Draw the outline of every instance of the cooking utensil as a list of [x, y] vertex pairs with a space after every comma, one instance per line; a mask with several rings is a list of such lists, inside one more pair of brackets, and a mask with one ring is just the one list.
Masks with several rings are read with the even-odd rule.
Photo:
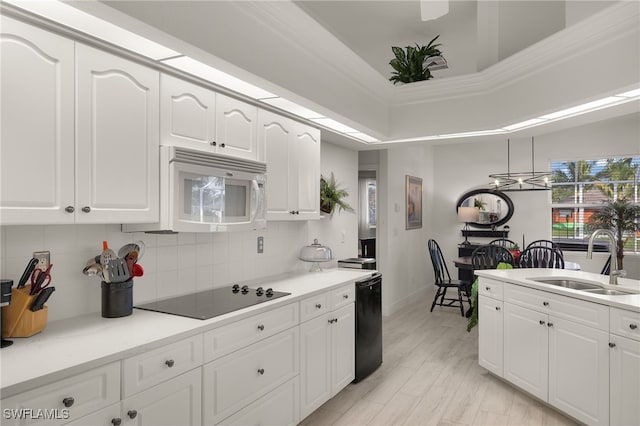
[[127, 264], [125, 260], [121, 258], [116, 258], [111, 260], [110, 260], [106, 271], [107, 271], [109, 276], [110, 282], [115, 283], [119, 283], [127, 281], [131, 276]]
[[34, 312], [42, 309], [52, 293], [55, 291], [55, 287], [49, 287], [42, 290], [38, 295], [29, 309]]
[[17, 288], [23, 288], [26, 284], [27, 281], [34, 271], [36, 266], [38, 263], [38, 259], [34, 258], [32, 258], [28, 263], [18, 283]]
[[136, 263], [133, 265], [132, 274], [130, 274], [134, 277], [141, 277], [144, 275], [144, 271], [141, 265]]
[[44, 288], [48, 287], [51, 282], [51, 278], [50, 271], [53, 265], [54, 264], [50, 264], [47, 269], [43, 271], [39, 269], [34, 270], [31, 276], [31, 289], [29, 294], [33, 295], [40, 292]]
[[140, 245], [136, 243], [130, 243], [123, 245], [118, 251], [118, 257], [123, 258], [125, 258], [128, 254], [132, 252], [136, 252], [136, 256], [140, 256], [141, 249], [142, 250]]
[[100, 275], [101, 274], [103, 269], [101, 265], [97, 263], [93, 263], [85, 267], [82, 272], [84, 274], [88, 276]]
[[103, 241], [103, 250], [100, 257], [100, 263], [103, 269], [104, 279], [106, 282], [110, 282], [109, 270], [108, 269], [109, 262], [117, 257], [115, 252], [108, 248], [108, 244], [107, 241]]

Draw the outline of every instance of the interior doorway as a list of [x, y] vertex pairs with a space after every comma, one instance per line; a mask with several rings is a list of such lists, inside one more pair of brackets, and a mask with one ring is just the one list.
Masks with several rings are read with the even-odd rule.
[[358, 256], [364, 258], [373, 258], [377, 260], [377, 252], [376, 247], [377, 243], [378, 207], [378, 184], [377, 179], [379, 160], [378, 151], [359, 151], [359, 158], [358, 187], [358, 235], [359, 243]]

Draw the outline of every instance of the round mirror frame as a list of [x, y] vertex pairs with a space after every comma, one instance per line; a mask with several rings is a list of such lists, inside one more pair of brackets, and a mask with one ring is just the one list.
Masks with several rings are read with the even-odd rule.
[[460, 197], [456, 205], [456, 212], [465, 200], [475, 195], [482, 194], [489, 194], [498, 197], [504, 201], [507, 207], [507, 212], [503, 218], [493, 223], [485, 223], [469, 222], [470, 226], [478, 228], [490, 228], [500, 226], [507, 223], [513, 215], [514, 209], [514, 205], [511, 199], [503, 192], [497, 190], [487, 189], [476, 189], [467, 192]]

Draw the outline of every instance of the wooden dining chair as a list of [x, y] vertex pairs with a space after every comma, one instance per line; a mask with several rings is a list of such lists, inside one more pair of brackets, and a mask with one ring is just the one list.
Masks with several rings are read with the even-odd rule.
[[498, 239], [494, 239], [487, 244], [492, 245], [496, 245], [501, 246], [509, 250], [514, 249], [517, 244], [517, 243], [511, 240], [507, 239], [500, 238]]
[[[428, 249], [433, 267], [435, 278], [435, 284], [437, 290], [431, 306], [430, 312], [432, 312], [436, 304], [447, 307], [459, 307], [462, 316], [465, 316], [463, 301], [463, 295], [471, 308], [471, 283], [466, 281], [451, 279], [446, 263], [441, 250], [437, 242], [432, 239], [428, 239]], [[447, 289], [455, 289], [457, 296], [456, 298], [446, 298]]]
[[518, 265], [521, 268], [551, 268], [564, 269], [564, 260], [561, 251], [547, 246], [528, 246], [520, 255]]
[[499, 245], [494, 245], [491, 244], [487, 245], [483, 245], [476, 248], [472, 253], [471, 257], [473, 270], [491, 269], [495, 269], [499, 263], [507, 263], [514, 266], [514, 258], [510, 251], [506, 248]]

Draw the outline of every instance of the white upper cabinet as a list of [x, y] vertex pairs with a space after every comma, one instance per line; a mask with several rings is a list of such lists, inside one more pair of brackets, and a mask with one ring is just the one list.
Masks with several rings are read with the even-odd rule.
[[258, 140], [264, 145], [265, 159], [267, 166], [267, 220], [306, 220], [319, 218], [320, 145], [320, 131], [314, 128], [264, 110], [259, 110], [259, 131]]
[[76, 205], [81, 209], [76, 214], [76, 223], [128, 223], [153, 222], [159, 220], [159, 106], [159, 73], [147, 67], [81, 44], [76, 44], [77, 75], [76, 112]]
[[74, 215], [65, 211], [67, 207], [74, 208], [74, 45], [72, 41], [6, 17], [2, 16], [0, 31], [0, 101], [1, 107], [0, 184], [0, 224], [73, 223]]
[[257, 138], [257, 107], [220, 94], [196, 84], [163, 74], [161, 78], [161, 145], [176, 146], [264, 162], [264, 150], [260, 149]]
[[257, 107], [217, 93], [216, 98], [216, 135], [215, 144], [218, 153], [251, 160], [264, 161], [263, 157], [264, 155], [258, 143], [257, 136]]
[[161, 78], [161, 99], [160, 109], [161, 141], [161, 145], [179, 146], [199, 150], [214, 150], [213, 144], [215, 140], [215, 109], [216, 95], [213, 91], [162, 73]]

